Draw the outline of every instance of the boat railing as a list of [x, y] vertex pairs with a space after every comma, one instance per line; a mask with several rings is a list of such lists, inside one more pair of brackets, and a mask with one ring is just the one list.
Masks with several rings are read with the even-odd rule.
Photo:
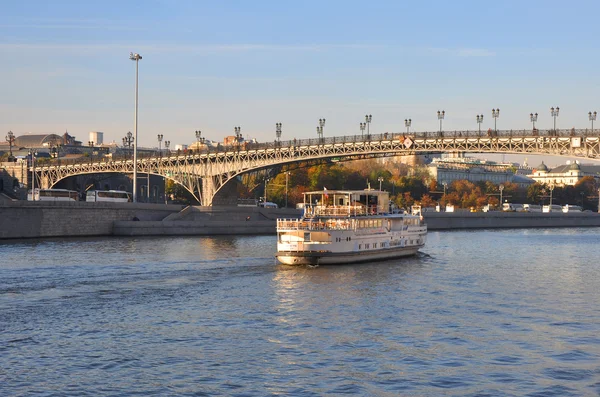
[[277, 219], [277, 230], [308, 230], [312, 231], [317, 230], [352, 230], [355, 224], [352, 220], [342, 219], [314, 220], [306, 219]]
[[377, 214], [377, 206], [353, 205], [355, 206], [320, 206], [306, 207], [305, 209], [304, 216], [308, 218], [321, 216], [334, 217], [340, 217], [361, 216]]

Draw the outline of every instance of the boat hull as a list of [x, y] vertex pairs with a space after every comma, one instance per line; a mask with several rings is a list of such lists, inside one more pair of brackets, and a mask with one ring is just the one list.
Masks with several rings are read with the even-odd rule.
[[295, 252], [279, 252], [276, 256], [279, 262], [286, 265], [312, 265], [335, 264], [347, 264], [372, 261], [375, 260], [386, 260], [414, 255], [425, 245], [415, 245], [408, 247], [401, 247], [368, 251], [352, 252], [343, 253], [337, 252], [310, 252], [305, 251]]

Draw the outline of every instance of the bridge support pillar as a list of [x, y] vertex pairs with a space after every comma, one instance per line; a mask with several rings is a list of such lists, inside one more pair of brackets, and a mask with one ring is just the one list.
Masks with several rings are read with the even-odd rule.
[[216, 191], [215, 186], [215, 182], [213, 177], [201, 177], [202, 184], [201, 201], [201, 206], [212, 206], [212, 201]]

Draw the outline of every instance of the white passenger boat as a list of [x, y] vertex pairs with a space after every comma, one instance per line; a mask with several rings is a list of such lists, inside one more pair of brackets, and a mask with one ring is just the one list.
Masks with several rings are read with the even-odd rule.
[[343, 264], [358, 262], [388, 259], [412, 255], [425, 245], [427, 229], [421, 216], [402, 213], [392, 213], [389, 209], [389, 194], [384, 191], [368, 189], [353, 191], [317, 191], [304, 193], [304, 213], [301, 219], [277, 219], [277, 258], [282, 264], [293, 265]]

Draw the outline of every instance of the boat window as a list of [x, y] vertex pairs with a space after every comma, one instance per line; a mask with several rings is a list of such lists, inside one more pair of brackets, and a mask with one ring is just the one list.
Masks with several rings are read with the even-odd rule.
[[304, 235], [304, 241], [306, 242], [310, 241], [310, 234], [309, 232], [305, 232]]

